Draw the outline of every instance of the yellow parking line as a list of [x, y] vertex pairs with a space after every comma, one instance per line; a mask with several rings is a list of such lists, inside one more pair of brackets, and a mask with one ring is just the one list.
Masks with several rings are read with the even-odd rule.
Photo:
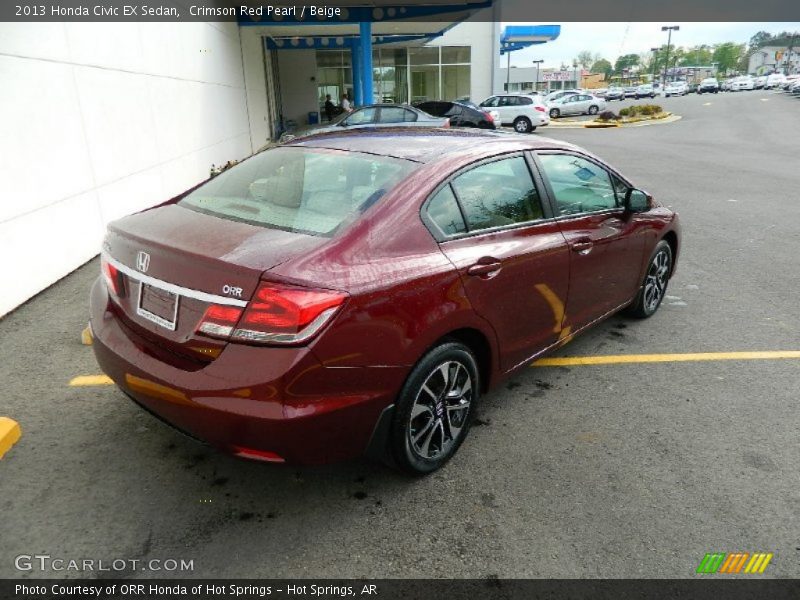
[[82, 376], [77, 376], [70, 380], [69, 385], [72, 386], [90, 386], [113, 385], [113, 381], [106, 375], [84, 375]]
[[540, 367], [621, 364], [671, 362], [687, 362], [710, 361], [739, 360], [800, 359], [800, 351], [754, 351], [750, 352], [720, 352], [698, 353], [668, 354], [609, 355], [543, 358], [533, 362], [531, 366]]
[[0, 460], [21, 437], [21, 428], [17, 422], [7, 417], [0, 417]]

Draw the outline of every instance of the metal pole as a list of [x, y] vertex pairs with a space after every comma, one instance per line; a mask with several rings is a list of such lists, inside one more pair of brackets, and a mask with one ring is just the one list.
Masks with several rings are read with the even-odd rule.
[[666, 52], [664, 71], [662, 82], [662, 86], [664, 87], [666, 86], [667, 70], [668, 70], [669, 58], [671, 39], [671, 33], [672, 29], [670, 28], [668, 31], [668, 42]]
[[657, 68], [658, 52], [659, 48], [651, 48], [651, 50], [654, 54], [653, 58], [652, 81], [653, 84], [657, 83], [655, 79], [656, 75]]
[[507, 53], [507, 74], [506, 89], [506, 93], [510, 92], [510, 61], [511, 53], [509, 50]]

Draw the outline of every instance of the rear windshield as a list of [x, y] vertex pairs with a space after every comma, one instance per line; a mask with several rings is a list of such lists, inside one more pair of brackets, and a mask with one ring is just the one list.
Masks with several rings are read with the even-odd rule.
[[245, 222], [269, 228], [322, 236], [332, 236], [338, 228], [350, 222], [378, 200], [415, 168], [416, 163], [404, 160], [359, 153], [297, 147], [281, 147], [264, 151], [242, 163], [225, 171], [189, 194], [178, 203], [183, 207], [226, 219]]

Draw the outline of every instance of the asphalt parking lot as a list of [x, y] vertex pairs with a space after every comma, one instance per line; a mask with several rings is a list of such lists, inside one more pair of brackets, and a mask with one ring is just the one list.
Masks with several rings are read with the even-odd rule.
[[[411, 479], [379, 465], [358, 462], [315, 468], [274, 467], [223, 456], [162, 426], [109, 385], [69, 386], [75, 376], [100, 374], [90, 348], [80, 345], [80, 332], [86, 322], [88, 289], [99, 270], [94, 260], [0, 321], [0, 415], [15, 418], [23, 427], [22, 438], [0, 464], [0, 577], [42, 576], [14, 569], [14, 556], [37, 553], [70, 559], [193, 559], [195, 577], [691, 577], [706, 552], [774, 552], [764, 577], [800, 577], [800, 469], [798, 399], [800, 360], [786, 358], [531, 367], [484, 398], [475, 427], [459, 453], [443, 470], [426, 478]], [[681, 212], [684, 236], [678, 269], [662, 309], [648, 322], [614, 317], [558, 351], [558, 357], [800, 350], [797, 301], [800, 285], [798, 180], [800, 101], [771, 91], [656, 99], [683, 119], [670, 124], [603, 130], [549, 128], [535, 132], [580, 144], [617, 166], [657, 198]], [[168, 576], [176, 573], [126, 572], [133, 576]]]

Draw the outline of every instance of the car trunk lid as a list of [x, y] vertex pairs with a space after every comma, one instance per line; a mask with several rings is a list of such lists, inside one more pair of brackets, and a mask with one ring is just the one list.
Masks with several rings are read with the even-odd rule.
[[325, 237], [290, 232], [211, 216], [176, 205], [168, 205], [126, 217], [110, 224], [103, 249], [103, 258], [117, 269], [121, 284], [120, 294], [113, 298], [117, 311], [131, 330], [143, 338], [185, 358], [213, 359], [226, 343], [197, 334], [196, 330], [207, 308], [213, 304], [243, 307], [252, 296], [264, 272], [327, 241]]

